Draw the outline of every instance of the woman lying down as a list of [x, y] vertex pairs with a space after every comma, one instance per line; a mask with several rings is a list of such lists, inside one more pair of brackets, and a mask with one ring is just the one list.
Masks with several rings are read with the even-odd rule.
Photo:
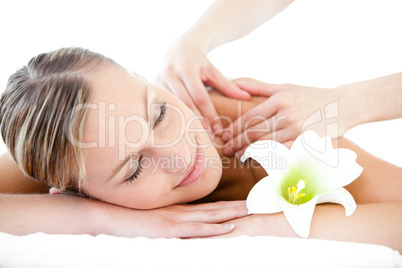
[[[1, 219], [0, 231], [20, 235], [38, 232], [80, 234], [106, 234], [131, 237], [183, 237], [257, 235], [297, 236], [282, 213], [249, 215], [244, 201], [250, 190], [267, 173], [253, 159], [241, 164], [237, 158], [223, 158], [221, 140], [217, 137], [211, 139], [197, 116], [174, 95], [149, 83], [102, 55], [80, 48], [64, 48], [56, 51], [39, 55], [11, 76], [1, 100], [1, 135], [11, 155], [3, 155], [0, 160]], [[343, 207], [334, 203], [316, 206], [309, 237], [380, 244], [402, 251], [401, 237], [402, 191], [401, 169], [374, 157], [347, 140], [339, 139], [338, 147], [349, 148], [358, 154], [357, 162], [365, 169], [359, 178], [345, 187], [353, 196], [357, 204], [357, 211], [346, 219]], [[255, 97], [250, 101], [240, 101], [227, 98], [211, 90], [211, 96], [220, 115], [232, 120], [242, 113], [262, 102], [265, 98]]]

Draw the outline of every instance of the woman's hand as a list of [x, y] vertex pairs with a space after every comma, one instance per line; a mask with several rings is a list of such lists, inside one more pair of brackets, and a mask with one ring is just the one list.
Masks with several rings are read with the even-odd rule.
[[169, 238], [175, 238], [202, 237], [220, 235], [230, 233], [233, 229], [235, 225], [227, 224], [218, 224], [222, 222], [246, 216], [248, 212], [246, 208], [245, 201], [232, 201], [230, 202], [221, 202], [193, 205], [176, 205], [150, 210], [135, 210], [114, 206], [107, 204], [98, 208], [93, 219], [99, 219], [99, 215], [101, 220], [94, 223], [98, 225], [98, 232], [118, 236], [123, 236], [132, 237], [143, 236], [151, 238], [158, 238], [162, 237]]
[[250, 95], [238, 87], [232, 82], [227, 80], [222, 74], [208, 59], [205, 53], [196, 47], [197, 42], [193, 40], [187, 44], [184, 40], [177, 39], [171, 46], [168, 52], [166, 61], [167, 65], [158, 76], [156, 82], [160, 86], [167, 89], [174, 94], [180, 99], [197, 114], [205, 117], [206, 122], [203, 122], [205, 128], [210, 130], [211, 125], [215, 133], [222, 129], [222, 123], [219, 119], [217, 112], [206, 90], [205, 86], [210, 86], [218, 90], [228, 97], [246, 100], [250, 99]]
[[352, 125], [353, 119], [349, 120], [347, 113], [352, 109], [348, 109], [348, 104], [345, 100], [348, 96], [343, 95], [337, 90], [331, 90], [319, 88], [299, 86], [290, 84], [277, 85], [264, 83], [257, 80], [243, 78], [234, 81], [240, 88], [248, 92], [252, 95], [266, 96], [269, 99], [245, 113], [234, 122], [226, 128], [222, 138], [223, 142], [228, 142], [228, 146], [224, 148], [224, 153], [230, 156], [236, 153], [239, 157], [243, 154], [245, 149], [253, 142], [266, 139], [271, 140], [275, 140], [289, 147], [300, 133], [306, 130], [313, 130], [322, 135], [329, 135], [332, 139], [343, 135]]
[[208, 129], [211, 124], [215, 135], [221, 135], [222, 123], [219, 119], [217, 112], [204, 87], [209, 85], [229, 97], [244, 100], [250, 100], [250, 95], [226, 79], [216, 67], [211, 64], [206, 55], [215, 48], [244, 36], [248, 34], [281, 11], [293, 1], [291, 0], [279, 0], [269, 1], [251, 0], [247, 1], [239, 0], [220, 0], [213, 3], [187, 32], [172, 42], [168, 51], [166, 59], [167, 65], [159, 75], [155, 83], [169, 90], [177, 96], [198, 115], [203, 115], [207, 120], [203, 126]]

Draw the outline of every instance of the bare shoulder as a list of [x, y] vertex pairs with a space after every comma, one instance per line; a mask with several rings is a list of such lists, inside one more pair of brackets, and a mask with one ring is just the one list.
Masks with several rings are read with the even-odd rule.
[[244, 113], [258, 105], [267, 99], [266, 97], [258, 97], [260, 96], [252, 97], [250, 101], [239, 100], [224, 96], [223, 94], [216, 90], [211, 90], [208, 92], [211, 99], [214, 104], [217, 111], [218, 115], [222, 116], [222, 120], [225, 127], [230, 123], [229, 118], [232, 122]]
[[31, 178], [29, 178], [23, 174], [23, 173], [18, 167], [15, 161], [10, 157], [9, 153], [5, 153], [0, 156], [0, 193], [13, 193], [11, 194], [20, 193], [48, 193], [49, 187], [45, 184], [37, 182]]
[[402, 201], [400, 193], [400, 189], [402, 188], [402, 168], [396, 166], [381, 159], [380, 159], [364, 150], [351, 141], [343, 138], [334, 141], [335, 147], [346, 148], [354, 151], [357, 155], [356, 163], [363, 167], [363, 171], [360, 177], [344, 188], [351, 192], [357, 203], [363, 204], [368, 203], [391, 202], [398, 201]]

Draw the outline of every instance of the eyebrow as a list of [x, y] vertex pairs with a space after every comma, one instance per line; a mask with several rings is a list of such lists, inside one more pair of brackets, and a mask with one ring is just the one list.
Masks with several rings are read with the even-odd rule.
[[[131, 154], [129, 154], [122, 163], [115, 168], [112, 172], [112, 175], [106, 180], [106, 184], [108, 182], [116, 176], [121, 170], [131, 159]], [[145, 87], [145, 93], [143, 98], [145, 105], [145, 109], [144, 115], [145, 113], [146, 122], [149, 122], [149, 112], [148, 114], [149, 100], [148, 87]]]

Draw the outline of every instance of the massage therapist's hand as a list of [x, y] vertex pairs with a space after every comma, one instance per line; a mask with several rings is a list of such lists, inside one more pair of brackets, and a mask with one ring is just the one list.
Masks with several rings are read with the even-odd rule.
[[218, 224], [225, 221], [246, 216], [248, 212], [244, 201], [233, 201], [229, 202], [220, 202], [195, 205], [176, 205], [150, 210], [134, 210], [111, 205], [105, 203], [103, 207], [99, 207], [97, 215], [101, 215], [100, 222], [102, 233], [118, 236], [135, 237], [142, 236], [152, 238], [175, 238], [200, 237], [220, 235], [230, 233], [234, 226], [229, 224]]
[[[289, 147], [301, 132], [307, 130], [315, 130], [320, 136], [329, 135], [333, 138], [343, 135], [350, 127], [348, 120], [344, 120], [346, 111], [357, 109], [347, 109], [349, 104], [342, 100], [346, 96], [342, 96], [338, 90], [332, 89], [330, 90], [326, 89], [285, 84], [280, 85], [263, 83], [257, 80], [242, 78], [235, 81], [238, 86], [252, 95], [256, 95], [268, 97], [266, 101], [245, 113], [225, 129], [222, 140], [228, 143], [223, 152], [227, 155], [232, 156], [235, 152], [239, 157], [250, 144], [259, 140], [275, 140]], [[335, 122], [340, 122], [339, 126], [333, 124], [334, 128], [326, 127]]]
[[211, 86], [218, 90], [228, 97], [246, 100], [250, 98], [249, 94], [239, 88], [232, 82], [227, 80], [222, 74], [208, 59], [206, 55], [202, 50], [195, 47], [196, 42], [193, 39], [192, 42], [187, 42], [179, 38], [171, 45], [166, 58], [167, 65], [158, 76], [156, 82], [160, 86], [167, 89], [174, 94], [180, 99], [197, 114], [204, 116], [207, 121], [202, 123], [207, 130], [211, 125], [216, 135], [217, 131], [222, 129], [222, 123], [219, 119], [217, 112], [206, 90], [205, 86]]

